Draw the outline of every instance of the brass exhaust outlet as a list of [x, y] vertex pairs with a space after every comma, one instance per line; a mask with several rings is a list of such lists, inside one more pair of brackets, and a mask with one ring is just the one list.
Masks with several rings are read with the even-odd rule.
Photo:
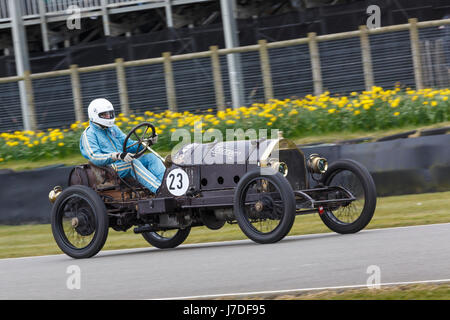
[[60, 186], [55, 186], [49, 193], [49, 201], [52, 203], [54, 203], [62, 191], [62, 187]]

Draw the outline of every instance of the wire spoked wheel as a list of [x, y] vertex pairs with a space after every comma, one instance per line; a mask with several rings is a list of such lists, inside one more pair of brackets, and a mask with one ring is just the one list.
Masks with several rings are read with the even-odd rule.
[[[341, 187], [352, 194], [355, 200], [339, 206], [327, 208], [321, 216], [324, 223], [332, 230], [339, 233], [354, 233], [360, 231], [369, 223], [373, 216], [376, 205], [376, 190], [374, 182], [370, 174], [367, 169], [357, 162], [352, 160], [340, 160], [333, 163], [329, 168], [323, 177], [323, 181], [326, 186], [336, 186]], [[346, 197], [343, 191], [335, 191], [328, 194], [328, 200], [335, 199], [341, 199]]]
[[181, 244], [185, 241], [188, 236], [190, 232], [190, 227], [183, 229], [172, 229], [153, 232], [147, 232], [141, 233], [145, 240], [153, 246], [161, 249], [174, 248]]
[[278, 187], [270, 182], [266, 178], [259, 177], [252, 180], [247, 186], [241, 199], [241, 205], [244, 205], [245, 217], [255, 231], [263, 234], [272, 232], [279, 224], [284, 212], [284, 205], [281, 199], [281, 194]]
[[86, 199], [77, 196], [73, 196], [66, 200], [60, 216], [65, 238], [67, 240], [68, 244], [76, 248], [81, 249], [87, 247], [93, 239], [95, 234], [96, 226], [94, 215]]
[[[355, 200], [347, 204], [340, 206], [335, 209], [329, 210], [332, 214], [331, 218], [334, 218], [337, 223], [346, 224], [352, 223], [358, 219], [363, 210], [365, 202], [365, 195], [363, 185], [356, 175], [351, 170], [337, 170], [329, 179], [327, 185], [330, 186], [339, 186], [350, 192], [354, 196]], [[337, 199], [346, 196], [341, 192], [337, 191], [330, 194], [328, 199]]]
[[70, 187], [62, 192], [58, 197], [52, 209], [52, 231], [56, 242], [62, 251], [73, 258], [87, 258], [92, 256], [99, 252], [103, 246], [107, 237], [109, 225], [105, 205], [95, 191], [85, 186], [76, 185]]
[[284, 176], [279, 173], [271, 175], [261, 175], [259, 169], [247, 173], [240, 181], [236, 189], [234, 199], [234, 212], [239, 225], [242, 231], [252, 240], [259, 243], [271, 243], [279, 241], [284, 238], [291, 228], [295, 217], [295, 200], [293, 191], [289, 183]]

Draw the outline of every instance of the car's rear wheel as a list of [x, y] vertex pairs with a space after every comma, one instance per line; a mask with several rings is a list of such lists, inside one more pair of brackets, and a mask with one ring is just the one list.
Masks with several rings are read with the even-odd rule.
[[108, 235], [109, 223], [106, 208], [103, 202], [96, 192], [88, 187], [81, 185], [74, 185], [64, 190], [58, 197], [53, 205], [51, 221], [53, 235], [56, 242], [59, 247], [63, 252], [72, 257], [78, 259], [91, 257], [98, 253], [104, 245]]
[[[350, 203], [344, 205], [326, 209], [320, 216], [325, 225], [333, 231], [342, 234], [356, 233], [365, 227], [372, 219], [376, 206], [376, 188], [372, 177], [367, 169], [358, 162], [351, 160], [338, 160], [330, 165], [322, 180], [325, 186], [338, 186], [343, 188], [350, 192], [356, 199]], [[337, 190], [336, 194], [330, 193], [328, 199], [342, 198], [343, 195]]]
[[295, 218], [295, 200], [293, 190], [286, 178], [278, 172], [270, 175], [261, 175], [260, 169], [249, 172], [241, 178], [235, 192], [234, 199], [234, 213], [237, 221], [242, 231], [253, 241], [264, 244], [277, 242], [284, 238], [291, 229]]
[[174, 248], [178, 246], [184, 242], [188, 236], [190, 232], [190, 227], [183, 229], [173, 229], [164, 231], [152, 232], [145, 232], [141, 234], [147, 242], [153, 246], [162, 249]]

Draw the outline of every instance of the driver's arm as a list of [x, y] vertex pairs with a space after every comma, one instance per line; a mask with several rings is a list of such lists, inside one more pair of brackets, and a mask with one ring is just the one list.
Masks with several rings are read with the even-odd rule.
[[115, 159], [116, 153], [112, 153], [108, 154], [103, 153], [95, 135], [92, 131], [85, 130], [82, 135], [80, 139], [80, 149], [83, 156], [97, 166], [106, 166], [116, 161], [118, 159]]
[[[114, 126], [114, 128], [117, 138], [122, 146], [126, 138], [126, 135], [122, 132], [120, 128], [116, 126]], [[132, 153], [137, 153], [138, 151], [138, 145], [136, 145], [127, 150], [127, 152]], [[131, 139], [131, 137], [130, 137], [127, 143], [127, 146], [129, 146], [137, 142], [137, 141]], [[142, 149], [141, 147], [140, 152]]]

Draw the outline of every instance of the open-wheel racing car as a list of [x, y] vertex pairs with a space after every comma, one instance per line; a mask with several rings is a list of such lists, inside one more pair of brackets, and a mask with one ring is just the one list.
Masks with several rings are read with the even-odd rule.
[[62, 251], [73, 258], [88, 258], [98, 253], [105, 244], [110, 227], [117, 231], [125, 231], [134, 226], [134, 233], [140, 233], [152, 245], [159, 248], [174, 248], [186, 240], [192, 227], [203, 226], [213, 230], [219, 229], [227, 223], [237, 223], [246, 236], [257, 243], [274, 243], [284, 238], [292, 228], [296, 215], [317, 213], [328, 228], [340, 234], [355, 233], [362, 229], [371, 221], [376, 205], [376, 191], [374, 181], [366, 168], [352, 160], [338, 160], [328, 165], [327, 160], [314, 153], [308, 157], [291, 141], [280, 136], [275, 139], [263, 139], [189, 144], [163, 159], [148, 144], [148, 138], [155, 135], [155, 129], [151, 123], [142, 123], [131, 130], [124, 141], [123, 152], [127, 152], [131, 145], [140, 145], [134, 158], [138, 158], [148, 151], [153, 152], [164, 161], [166, 168], [163, 183], [157, 193], [153, 194], [132, 178], [121, 179], [111, 167], [97, 167], [91, 163], [74, 167], [69, 176], [68, 188], [55, 187], [48, 196], [53, 203], [51, 222], [54, 239]]

